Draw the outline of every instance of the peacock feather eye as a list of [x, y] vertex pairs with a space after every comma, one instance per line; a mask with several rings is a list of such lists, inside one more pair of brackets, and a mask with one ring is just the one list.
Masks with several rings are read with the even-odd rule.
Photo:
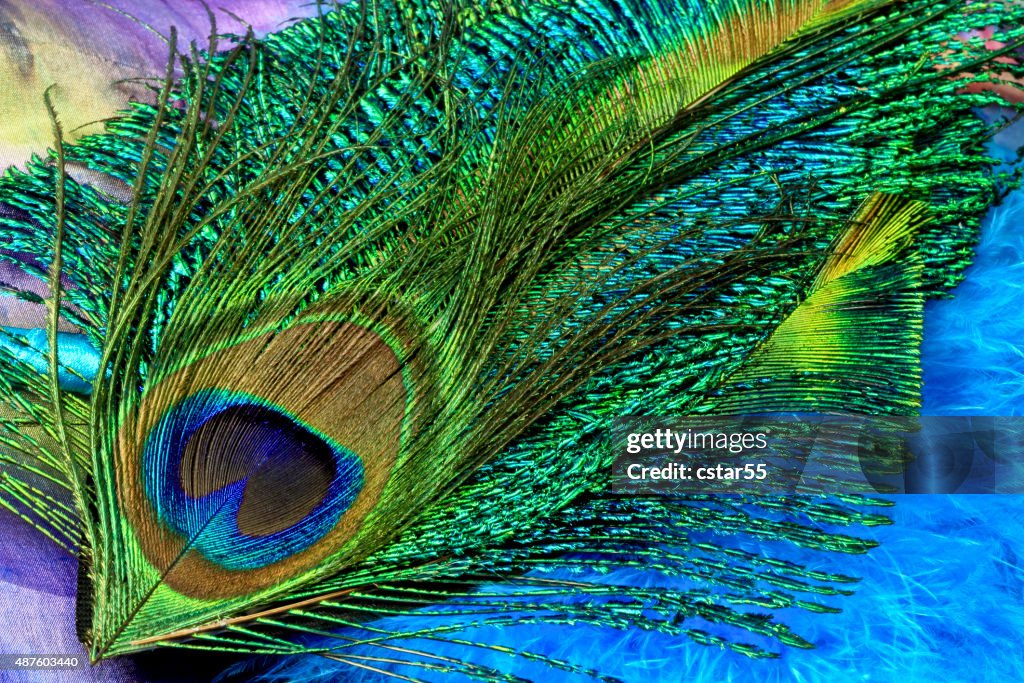
[[363, 464], [357, 455], [304, 425], [295, 417], [254, 397], [223, 390], [203, 390], [184, 399], [156, 424], [145, 443], [142, 460], [147, 496], [166, 525], [185, 538], [195, 538], [194, 550], [210, 561], [230, 570], [263, 568], [303, 550], [323, 537], [351, 505], [363, 486]]
[[137, 525], [137, 541], [154, 568], [166, 575], [166, 583], [181, 594], [199, 598], [224, 597], [249, 593], [308, 570], [345, 547], [352, 540], [388, 482], [399, 453], [408, 395], [398, 355], [379, 334], [364, 326], [345, 322], [305, 322], [225, 346], [161, 380], [142, 400], [135, 428], [121, 433], [127, 475], [121, 487], [124, 510]]

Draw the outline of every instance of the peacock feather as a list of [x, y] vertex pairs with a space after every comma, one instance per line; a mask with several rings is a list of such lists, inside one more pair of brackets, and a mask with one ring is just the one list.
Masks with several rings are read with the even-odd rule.
[[[380, 665], [346, 653], [354, 643], [482, 681], [512, 679], [470, 661], [442, 661], [405, 642], [451, 642], [460, 625], [583, 624], [666, 633], [760, 657], [812, 644], [771, 615], [776, 609], [836, 610], [820, 597], [846, 594], [855, 578], [740, 549], [728, 539], [747, 538], [839, 553], [864, 553], [874, 544], [841, 527], [886, 524], [885, 501], [869, 497], [627, 496], [611, 490], [612, 422], [617, 417], [802, 411], [906, 415], [919, 409], [922, 306], [962, 279], [984, 210], [1010, 178], [993, 172], [983, 144], [994, 130], [970, 110], [1000, 100], [990, 85], [1019, 70], [1010, 57], [1024, 37], [1024, 7], [954, 0], [597, 0], [483, 3], [382, 0], [323, 7], [318, 16], [259, 39], [249, 35], [180, 50], [172, 32], [165, 75], [148, 104], [135, 104], [98, 133], [67, 144], [61, 107], [47, 96], [55, 151], [0, 178], [0, 260], [38, 283], [9, 294], [46, 309], [45, 326], [4, 326], [0, 383], [5, 397], [0, 502], [80, 558], [79, 634], [94, 661], [163, 645], [271, 655], [314, 651], [360, 668]], [[424, 614], [440, 603], [452, 621], [403, 632], [373, 625], [379, 616]], [[680, 579], [686, 588], [617, 584], [614, 570], [633, 567]], [[955, 36], [967, 26], [999, 26], [1000, 49]], [[524, 649], [509, 653], [598, 678], [601, 672]]]

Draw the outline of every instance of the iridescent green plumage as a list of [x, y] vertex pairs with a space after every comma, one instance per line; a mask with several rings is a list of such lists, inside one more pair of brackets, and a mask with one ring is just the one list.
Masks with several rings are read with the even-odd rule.
[[[190, 56], [180, 86], [166, 85], [157, 107], [140, 106], [97, 135], [0, 181], [0, 201], [20, 212], [0, 218], [10, 250], [58, 254], [50, 280], [65, 318], [79, 326], [103, 354], [88, 397], [58, 389], [56, 353], [44, 378], [13, 355], [14, 333], [0, 382], [19, 404], [5, 425], [12, 452], [0, 497], [80, 552], [91, 598], [82, 613], [83, 636], [97, 659], [183, 639], [192, 646], [281, 653], [304, 651], [293, 632], [320, 632], [444, 600], [478, 623], [579, 622], [660, 630], [766, 657], [766, 650], [743, 642], [745, 631], [799, 647], [810, 645], [787, 627], [742, 607], [827, 609], [798, 595], [838, 593], [850, 580], [694, 539], [700, 530], [785, 540], [825, 550], [864, 552], [871, 543], [814, 530], [815, 522], [881, 524], [870, 500], [624, 498], [608, 492], [611, 419], [624, 415], [808, 410], [907, 414], [919, 404], [918, 347], [923, 301], [959, 279], [995, 184], [981, 149], [988, 130], [967, 113], [992, 95], [963, 95], [936, 55], [965, 20], [989, 25], [1023, 10], [946, 2], [656, 2], [592, 0], [470, 9], [470, 3], [403, 13], [395, 5], [347, 6], [226, 54]], [[729, 589], [708, 594], [543, 578], [549, 569], [637, 566]], [[67, 169], [93, 169], [132, 186], [130, 205], [120, 205], [87, 174]], [[365, 476], [338, 494], [344, 451], [356, 455]], [[997, 54], [966, 44], [959, 71], [978, 72]], [[310, 528], [275, 520], [280, 485]], [[499, 598], [472, 590], [497, 575], [517, 588]], [[733, 640], [706, 633], [692, 619], [734, 628]], [[272, 454], [246, 440], [271, 431]]]

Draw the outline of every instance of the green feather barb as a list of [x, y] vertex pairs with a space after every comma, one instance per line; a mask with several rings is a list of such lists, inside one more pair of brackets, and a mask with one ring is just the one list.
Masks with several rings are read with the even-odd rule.
[[[444, 600], [464, 624], [583, 623], [664, 631], [760, 657], [772, 654], [743, 640], [751, 633], [797, 648], [811, 643], [750, 606], [831, 611], [812, 596], [843, 595], [852, 579], [697, 540], [690, 530], [785, 541], [830, 552], [866, 552], [873, 543], [817, 526], [885, 524], [872, 499], [622, 498], [609, 492], [611, 420], [621, 416], [792, 410], [904, 414], [917, 409], [922, 305], [961, 277], [980, 217], [997, 184], [981, 148], [990, 130], [968, 113], [996, 96], [957, 92], [1000, 54], [969, 43], [955, 72], [938, 55], [964, 21], [1024, 26], [1024, 9], [955, 1], [612, 1], [432, 5], [397, 1], [340, 6], [258, 42], [248, 36], [227, 52], [172, 49], [158, 104], [136, 106], [98, 135], [56, 149], [53, 160], [0, 178], [0, 228], [12, 252], [42, 255], [45, 265], [17, 263], [50, 283], [47, 366], [26, 363], [27, 333], [6, 330], [0, 384], [12, 405], [0, 418], [0, 501], [79, 554], [84, 572], [80, 630], [94, 660], [163, 644], [279, 654], [305, 651], [298, 635], [361, 628], [367, 641], [387, 650], [413, 638], [448, 639], [455, 626], [400, 633], [373, 626], [374, 616], [411, 613]], [[545, 571], [575, 567], [602, 572], [633, 566], [727, 590], [685, 591], [545, 578]], [[96, 345], [100, 361], [87, 395], [61, 385], [70, 368], [57, 336], [62, 319]], [[508, 578], [508, 595], [478, 590], [497, 576]], [[491, 674], [463, 661], [457, 671], [484, 680]], [[1024, 28], [999, 36], [1011, 49], [1024, 39]], [[701, 620], [730, 630], [729, 637], [707, 634]], [[575, 664], [546, 659], [554, 667], [586, 673]]]

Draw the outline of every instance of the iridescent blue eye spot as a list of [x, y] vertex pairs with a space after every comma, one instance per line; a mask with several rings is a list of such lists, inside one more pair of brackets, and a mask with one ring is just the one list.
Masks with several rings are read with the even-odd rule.
[[267, 566], [304, 550], [328, 533], [357, 498], [365, 480], [362, 459], [280, 408], [244, 393], [207, 389], [192, 394], [167, 411], [147, 436], [143, 451], [145, 492], [161, 521], [191, 543], [189, 547], [225, 569], [248, 570]]

